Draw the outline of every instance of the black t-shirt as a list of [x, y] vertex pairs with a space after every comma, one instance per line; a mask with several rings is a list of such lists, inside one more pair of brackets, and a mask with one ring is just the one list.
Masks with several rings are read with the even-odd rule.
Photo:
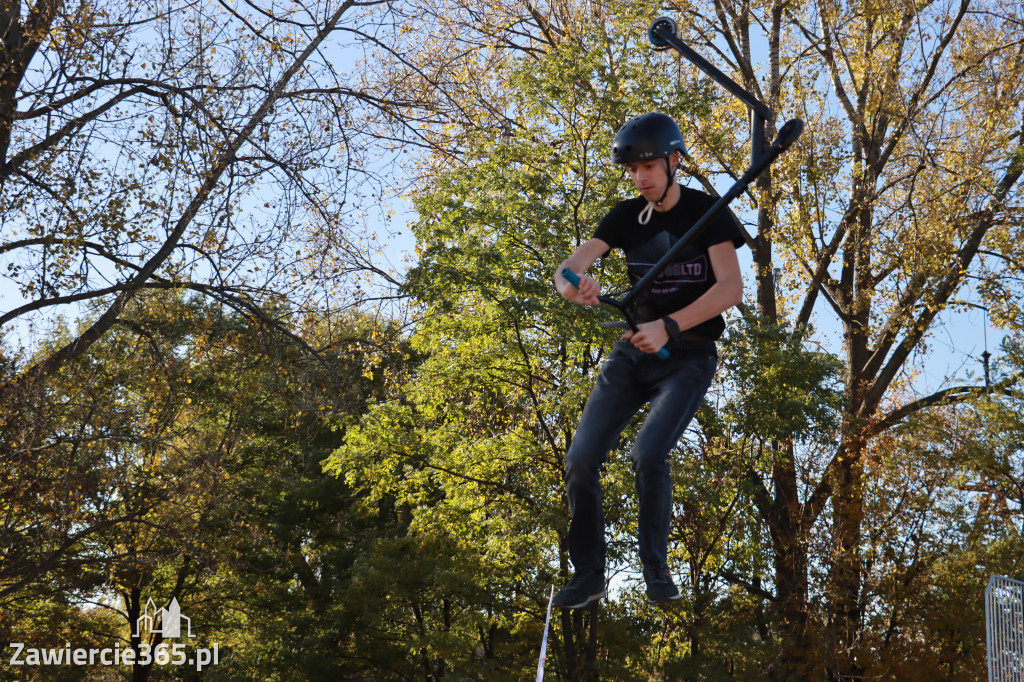
[[[673, 244], [693, 226], [715, 202], [715, 198], [701, 191], [681, 186], [681, 198], [673, 208], [663, 213], [654, 210], [647, 225], [641, 225], [637, 218], [648, 203], [642, 196], [623, 201], [610, 210], [597, 228], [594, 237], [603, 240], [612, 248], [624, 250], [631, 285], [636, 283], [657, 263]], [[744, 244], [741, 227], [732, 212], [726, 208], [707, 224], [701, 234], [675, 257], [674, 261], [654, 281], [648, 291], [641, 298], [636, 311], [636, 321], [641, 324], [678, 311], [699, 298], [716, 282], [708, 253], [708, 247], [731, 240], [737, 249]], [[725, 328], [724, 318], [719, 315], [692, 328], [694, 332], [713, 340], [720, 338]]]

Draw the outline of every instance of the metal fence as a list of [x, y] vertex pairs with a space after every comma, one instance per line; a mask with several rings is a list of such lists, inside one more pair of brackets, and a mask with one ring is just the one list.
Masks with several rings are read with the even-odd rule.
[[1002, 576], [992, 575], [985, 591], [985, 603], [989, 682], [1024, 682], [1024, 582]]

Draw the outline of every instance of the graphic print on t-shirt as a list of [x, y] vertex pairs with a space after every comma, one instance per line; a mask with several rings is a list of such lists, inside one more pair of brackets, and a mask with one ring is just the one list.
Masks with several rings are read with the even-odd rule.
[[[706, 253], [693, 248], [697, 253], [689, 258], [682, 254], [681, 260], [670, 264], [656, 278], [648, 292], [653, 297], [677, 293], [682, 285], [704, 283], [708, 281], [709, 266]], [[678, 239], [663, 230], [641, 246], [626, 252], [627, 266], [631, 282], [636, 283], [656, 264], [675, 243]]]
[[[716, 198], [698, 190], [680, 186], [681, 196], [676, 205], [664, 212], [654, 211], [647, 225], [638, 224], [638, 217], [648, 203], [642, 195], [620, 202], [607, 213], [595, 230], [594, 238], [604, 241], [610, 249], [620, 249], [625, 255], [631, 285], [635, 285], [683, 236], [690, 235], [690, 243], [673, 257], [673, 261], [653, 283], [653, 289], [647, 287], [634, 298], [633, 320], [640, 324], [680, 311], [696, 301], [714, 286], [716, 279], [710, 253], [711, 247], [728, 242], [738, 248], [744, 244], [744, 236], [740, 224], [728, 209], [709, 220], [700, 234], [691, 231], [715, 204]], [[719, 338], [726, 327], [723, 315], [717, 315], [695, 326], [691, 330], [712, 340]]]
[[[676, 293], [682, 285], [703, 283], [708, 281], [708, 262], [706, 256], [702, 254], [686, 262], [673, 263], [667, 266], [654, 281], [649, 292], [654, 295], [671, 294]], [[635, 275], [637, 281], [645, 275], [656, 264], [652, 262], [627, 261], [627, 265], [631, 275]]]

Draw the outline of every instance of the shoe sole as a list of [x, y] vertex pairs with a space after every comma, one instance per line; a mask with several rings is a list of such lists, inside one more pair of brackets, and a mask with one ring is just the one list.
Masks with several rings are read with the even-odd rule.
[[683, 595], [677, 593], [676, 595], [664, 599], [658, 600], [651, 599], [649, 596], [647, 600], [649, 605], [662, 605], [667, 604], [671, 602], [681, 600]]
[[607, 593], [606, 589], [601, 591], [601, 592], [593, 594], [588, 597], [583, 601], [577, 604], [566, 604], [556, 603], [553, 605], [562, 608], [576, 609], [581, 608], [595, 601], [605, 597]]

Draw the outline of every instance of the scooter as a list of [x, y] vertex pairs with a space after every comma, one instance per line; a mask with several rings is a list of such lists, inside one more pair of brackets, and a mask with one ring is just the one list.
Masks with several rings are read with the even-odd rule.
[[[606, 326], [622, 326], [636, 332], [635, 312], [641, 296], [678, 254], [697, 238], [710, 222], [748, 188], [750, 184], [789, 148], [803, 132], [804, 124], [799, 118], [791, 118], [779, 130], [774, 141], [765, 150], [764, 143], [766, 121], [775, 119], [775, 113], [751, 94], [694, 51], [677, 36], [677, 24], [670, 17], [660, 17], [653, 22], [648, 31], [648, 36], [656, 51], [673, 48], [751, 108], [751, 164], [741, 176], [665, 254], [647, 273], [619, 298], [609, 294], [599, 296], [597, 300], [618, 309], [626, 323], [605, 323]], [[564, 268], [561, 273], [566, 280], [578, 288], [580, 281], [577, 275], [568, 268]], [[655, 355], [663, 359], [668, 357], [667, 349], [661, 348]]]

